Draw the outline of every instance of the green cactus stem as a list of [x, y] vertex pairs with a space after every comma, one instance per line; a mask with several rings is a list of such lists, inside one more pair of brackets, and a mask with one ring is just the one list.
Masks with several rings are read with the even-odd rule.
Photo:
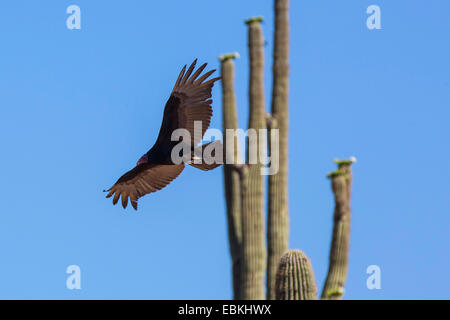
[[[248, 163], [241, 174], [242, 200], [242, 277], [241, 298], [247, 300], [264, 299], [264, 277], [266, 262], [266, 255], [264, 239], [264, 197], [263, 175], [261, 175], [262, 163], [258, 160], [256, 164]], [[248, 32], [250, 69], [249, 90], [249, 129], [254, 129], [258, 132], [259, 129], [266, 129], [266, 124], [264, 98], [264, 55], [263, 48], [264, 42], [260, 20], [252, 20], [248, 25]], [[260, 141], [258, 134], [257, 141], [257, 148], [265, 148], [265, 141]], [[247, 152], [247, 163], [253, 147], [249, 145]]]
[[332, 190], [334, 194], [335, 198], [334, 221], [329, 261], [329, 269], [322, 293], [322, 299], [331, 299], [335, 300], [342, 299], [344, 292], [344, 288], [347, 276], [348, 266], [348, 260], [350, 237], [350, 229], [351, 211], [350, 207], [352, 178], [351, 165], [354, 161], [352, 160], [341, 160], [335, 161], [338, 165], [339, 169], [328, 175], [331, 180]]
[[279, 170], [276, 174], [269, 176], [268, 189], [268, 217], [267, 240], [268, 249], [267, 272], [267, 299], [271, 300], [275, 298], [275, 278], [279, 261], [282, 255], [289, 248], [289, 223], [288, 200], [288, 108], [289, 74], [289, 0], [275, 0], [274, 4], [275, 16], [274, 46], [273, 57], [273, 81], [271, 109], [272, 119], [276, 123], [276, 127], [272, 126], [271, 130], [279, 130], [278, 152], [274, 151], [274, 146], [269, 145], [269, 152], [273, 162], [275, 156], [278, 156]]
[[[233, 164], [224, 164], [225, 200], [226, 198], [228, 229], [229, 246], [232, 263], [232, 270], [234, 299], [241, 299], [240, 293], [241, 275], [241, 196], [239, 172], [233, 168]], [[233, 54], [228, 54], [220, 57], [221, 64], [222, 88], [223, 123], [224, 133], [229, 129], [238, 129], [238, 122], [236, 108], [236, 100], [234, 86], [234, 64], [233, 59], [237, 56]], [[226, 134], [224, 134], [223, 141], [224, 142], [226, 159], [232, 159], [234, 164], [238, 164], [240, 160], [238, 140], [234, 135], [234, 142], [231, 150], [226, 147], [227, 143]]]
[[281, 257], [276, 275], [275, 290], [275, 298], [278, 300], [317, 300], [317, 289], [313, 269], [310, 261], [306, 255], [300, 250], [289, 250]]

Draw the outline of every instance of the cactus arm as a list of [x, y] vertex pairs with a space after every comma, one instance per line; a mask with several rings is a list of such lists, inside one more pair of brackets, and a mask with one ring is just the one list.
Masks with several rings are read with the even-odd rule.
[[[223, 165], [224, 171], [225, 195], [227, 211], [228, 234], [230, 253], [232, 262], [233, 294], [233, 299], [240, 299], [241, 251], [241, 202], [240, 179], [240, 172], [235, 169], [239, 167], [240, 157], [237, 137], [233, 135], [234, 142], [231, 148], [227, 148], [227, 138], [225, 133], [224, 136], [224, 142], [226, 158], [233, 158], [233, 164], [227, 164]], [[219, 57], [221, 62], [222, 90], [223, 124], [224, 134], [226, 129], [237, 129], [238, 125], [236, 106], [236, 100], [234, 86], [234, 64], [233, 59], [235, 55], [230, 54]]]
[[316, 287], [314, 274], [311, 263], [307, 256], [301, 250], [288, 250], [281, 258], [277, 269], [275, 285], [274, 287], [275, 297], [278, 300], [317, 300], [317, 287]]
[[[242, 298], [247, 300], [264, 299], [264, 277], [266, 257], [264, 238], [264, 218], [263, 205], [264, 201], [263, 178], [261, 171], [262, 166], [258, 160], [256, 164], [247, 163], [241, 176], [242, 200]], [[264, 43], [260, 20], [255, 19], [248, 22], [250, 70], [249, 101], [250, 106], [249, 117], [249, 129], [262, 129], [266, 128], [266, 120], [265, 116], [263, 79], [264, 67], [264, 58], [263, 47]], [[264, 148], [265, 141], [259, 141], [259, 134], [257, 138], [257, 143], [258, 152], [260, 147]], [[249, 144], [247, 152], [247, 159], [249, 159], [252, 147]]]
[[355, 161], [351, 160], [335, 161], [338, 165], [339, 169], [327, 175], [331, 180], [332, 189], [335, 197], [334, 221], [329, 261], [329, 269], [322, 293], [322, 299], [331, 299], [335, 300], [342, 299], [344, 292], [344, 288], [347, 276], [349, 247], [350, 239], [350, 229], [351, 211], [350, 206], [352, 177], [351, 164]]
[[[274, 48], [273, 55], [273, 82], [271, 111], [273, 119], [271, 129], [279, 129], [279, 149], [278, 156], [279, 170], [277, 174], [269, 176], [268, 193], [268, 221], [267, 236], [268, 250], [267, 273], [267, 299], [275, 299], [275, 292], [274, 288], [276, 271], [281, 255], [288, 249], [289, 233], [288, 190], [288, 103], [289, 77], [289, 0], [275, 0], [274, 4], [275, 14]], [[276, 152], [271, 153], [271, 157], [275, 156]], [[269, 144], [269, 152], [273, 149]]]

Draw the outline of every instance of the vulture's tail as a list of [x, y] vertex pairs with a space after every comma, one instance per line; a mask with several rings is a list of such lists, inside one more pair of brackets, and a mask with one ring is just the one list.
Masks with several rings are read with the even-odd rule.
[[211, 170], [223, 164], [223, 145], [221, 141], [215, 139], [215, 141], [205, 144], [200, 147], [195, 148], [192, 154], [191, 162], [189, 164], [194, 167], [206, 171]]

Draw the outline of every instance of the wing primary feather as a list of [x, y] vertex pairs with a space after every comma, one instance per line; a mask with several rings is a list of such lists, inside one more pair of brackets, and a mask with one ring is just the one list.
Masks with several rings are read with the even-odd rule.
[[127, 207], [128, 199], [128, 195], [125, 191], [123, 194], [122, 192], [122, 205], [124, 209]]
[[179, 75], [175, 84], [174, 88], [178, 87], [183, 76], [186, 69], [187, 65], [184, 65], [184, 66], [181, 71]]
[[111, 190], [106, 196], [106, 198], [110, 198], [112, 195], [112, 193], [113, 195], [115, 191], [113, 190]]
[[183, 78], [180, 82], [180, 86], [184, 85], [188, 79], [195, 67], [197, 60], [198, 59], [195, 59], [187, 71]]
[[214, 69], [212, 70], [211, 70], [206, 73], [194, 82], [194, 84], [198, 85], [199, 84], [200, 84], [206, 79], [213, 73], [217, 70]]
[[187, 82], [187, 84], [192, 84], [195, 80], [201, 73], [207, 65], [207, 63], [204, 63], [203, 65], [199, 67], [196, 71], [190, 78]]
[[211, 79], [201, 84], [202, 87], [206, 87], [208, 86], [216, 81], [221, 79], [221, 77], [217, 77], [212, 79]]
[[120, 192], [116, 192], [113, 199], [113, 204], [116, 205], [118, 201], [120, 196]]

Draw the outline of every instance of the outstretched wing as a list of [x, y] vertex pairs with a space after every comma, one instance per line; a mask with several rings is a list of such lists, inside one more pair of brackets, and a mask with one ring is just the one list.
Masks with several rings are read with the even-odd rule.
[[120, 177], [116, 183], [108, 190], [109, 192], [106, 198], [113, 196], [113, 204], [116, 205], [121, 195], [123, 208], [126, 208], [129, 198], [134, 209], [137, 210], [137, 200], [144, 195], [154, 192], [163, 188], [169, 184], [173, 180], [184, 170], [184, 164], [172, 165], [168, 165], [145, 163], [137, 166]]
[[[212, 115], [211, 102], [212, 104], [211, 93], [214, 82], [220, 79], [220, 76], [209, 80], [206, 79], [216, 70], [211, 70], [200, 76], [207, 64], [206, 63], [201, 66], [193, 73], [197, 60], [195, 60], [188, 69], [184, 66], [178, 77], [170, 97], [166, 104], [162, 123], [158, 138], [153, 148], [159, 150], [166, 150], [166, 146], [172, 145], [171, 136], [173, 131], [180, 128], [188, 129], [191, 137], [191, 146], [195, 146], [200, 143], [206, 130], [208, 129]], [[201, 125], [194, 127], [195, 121], [201, 121]]]

